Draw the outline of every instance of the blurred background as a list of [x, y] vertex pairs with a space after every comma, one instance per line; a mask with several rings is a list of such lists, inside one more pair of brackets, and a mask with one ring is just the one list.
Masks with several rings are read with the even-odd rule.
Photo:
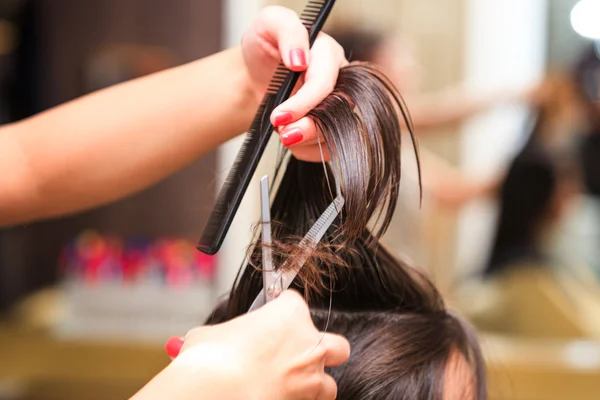
[[[400, 203], [393, 224], [383, 241], [394, 253], [427, 270], [450, 303], [478, 326], [489, 367], [491, 399], [597, 399], [600, 392], [600, 23], [600, 0], [378, 0], [338, 0], [326, 30], [345, 46], [349, 59], [376, 62], [387, 72], [405, 96], [421, 145], [424, 202], [419, 208], [415, 157], [406, 145]], [[257, 184], [252, 184], [219, 257], [204, 257], [194, 250], [216, 192], [242, 140], [237, 138], [174, 176], [137, 195], [83, 214], [0, 230], [0, 400], [127, 398], [168, 363], [162, 345], [166, 339], [199, 324], [230, 286], [243, 259], [258, 208]], [[281, 4], [300, 12], [305, 2], [297, 0], [0, 0], [0, 124], [18, 120], [89, 92], [193, 60], [238, 44], [244, 30], [266, 4]], [[259, 170], [268, 171], [273, 162], [267, 156]]]

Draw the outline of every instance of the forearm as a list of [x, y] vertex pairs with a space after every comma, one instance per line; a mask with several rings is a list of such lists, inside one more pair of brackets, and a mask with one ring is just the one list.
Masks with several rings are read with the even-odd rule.
[[191, 163], [200, 156], [247, 129], [259, 102], [250, 90], [240, 49], [236, 48], [186, 65], [104, 90], [71, 102], [21, 122], [0, 128], [0, 226], [82, 210], [123, 197], [148, 186]]
[[414, 99], [412, 105], [409, 101], [409, 106], [415, 129], [417, 133], [425, 133], [432, 130], [448, 128], [464, 122], [465, 120], [489, 109], [503, 102], [517, 97], [519, 93], [513, 93], [509, 91], [485, 93], [474, 93], [469, 91], [462, 87], [456, 87], [418, 99]]
[[210, 400], [253, 400], [259, 398], [252, 390], [253, 385], [245, 381], [253, 374], [243, 370], [237, 356], [231, 356], [231, 349], [223, 349], [219, 343], [211, 342], [206, 347], [201, 345], [186, 351], [181, 354], [129, 400], [160, 400], [164, 399], [185, 400], [205, 399]]
[[227, 387], [227, 382], [222, 382], [208, 374], [203, 374], [202, 372], [191, 374], [187, 369], [180, 369], [178, 372], [171, 364], [152, 380], [129, 400], [161, 400], [165, 399], [182, 400], [207, 399], [205, 400], [230, 399], [230, 396], [224, 391]]
[[458, 168], [425, 149], [421, 149], [421, 158], [423, 185], [424, 190], [430, 194], [434, 199], [442, 204], [452, 206], [460, 206], [476, 198], [493, 194], [498, 185], [499, 177], [495, 177], [486, 179], [479, 179], [464, 173]]

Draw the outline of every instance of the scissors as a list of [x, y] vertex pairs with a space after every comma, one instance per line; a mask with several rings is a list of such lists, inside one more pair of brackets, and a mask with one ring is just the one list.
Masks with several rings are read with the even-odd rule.
[[[299, 248], [303, 250], [293, 260], [289, 259], [277, 270], [273, 267], [269, 185], [268, 175], [264, 175], [260, 183], [261, 207], [262, 242], [262, 262], [263, 288], [250, 307], [249, 312], [254, 310], [277, 298], [281, 293], [289, 287], [310, 255], [341, 211], [344, 201], [339, 184], [339, 179], [336, 179], [336, 197], [299, 243]], [[291, 262], [295, 265], [290, 266]]]

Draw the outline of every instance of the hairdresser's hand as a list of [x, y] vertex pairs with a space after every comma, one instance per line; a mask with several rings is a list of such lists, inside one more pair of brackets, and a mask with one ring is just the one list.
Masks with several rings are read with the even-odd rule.
[[308, 161], [320, 161], [321, 157], [315, 124], [305, 115], [322, 101], [334, 88], [340, 68], [347, 64], [342, 47], [325, 33], [321, 33], [310, 50], [307, 31], [296, 14], [287, 8], [275, 6], [265, 8], [258, 18], [245, 34], [242, 41], [242, 49], [253, 89], [257, 96], [262, 97], [278, 63], [282, 59], [287, 68], [303, 73], [293, 96], [274, 110], [270, 120], [280, 133], [282, 143], [290, 148], [296, 157]]
[[[350, 351], [348, 342], [340, 336], [318, 332], [312, 322], [306, 303], [296, 292], [286, 291], [279, 298], [256, 311], [223, 324], [198, 328], [189, 332], [186, 336], [181, 350], [167, 370], [178, 371], [177, 375], [192, 380], [194, 385], [203, 389], [190, 394], [189, 398], [207, 398], [257, 400], [334, 400], [338, 389], [333, 379], [324, 372], [324, 367], [341, 365], [348, 359]], [[212, 392], [206, 393], [208, 387]]]

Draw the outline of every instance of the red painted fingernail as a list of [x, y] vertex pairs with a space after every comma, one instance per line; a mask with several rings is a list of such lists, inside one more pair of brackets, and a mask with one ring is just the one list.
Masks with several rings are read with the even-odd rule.
[[274, 119], [274, 126], [280, 126], [288, 124], [292, 122], [293, 118], [291, 113], [289, 112], [285, 112], [278, 114]]
[[299, 48], [294, 48], [289, 51], [290, 61], [291, 66], [296, 67], [306, 67], [307, 62], [306, 61], [306, 55], [303, 49]]
[[288, 147], [302, 141], [303, 137], [303, 132], [299, 129], [293, 129], [291, 130], [286, 132], [281, 135], [281, 140], [284, 146]]
[[179, 354], [184, 343], [184, 342], [181, 338], [177, 337], [171, 337], [167, 342], [165, 348], [168, 355], [172, 358], [176, 358]]

